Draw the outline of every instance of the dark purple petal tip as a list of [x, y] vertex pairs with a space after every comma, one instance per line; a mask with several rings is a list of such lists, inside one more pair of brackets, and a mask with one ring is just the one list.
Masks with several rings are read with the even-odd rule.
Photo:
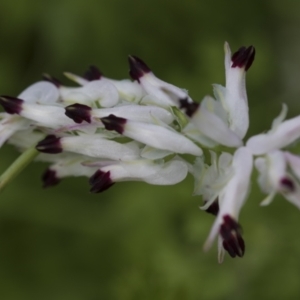
[[58, 89], [61, 85], [62, 87], [62, 85], [61, 81], [56, 78], [51, 76], [51, 75], [45, 73], [45, 74], [42, 75], [42, 78], [46, 81], [50, 82], [56, 86]]
[[245, 68], [245, 71], [247, 71], [251, 66], [254, 60], [255, 56], [255, 49], [253, 46], [249, 46], [248, 48], [244, 47], [241, 47], [238, 51], [233, 54], [231, 59], [232, 61], [232, 68], [238, 67], [241, 68]]
[[135, 56], [129, 56], [128, 59], [130, 68], [129, 73], [131, 77], [133, 80], [137, 80], [139, 83], [139, 79], [145, 74], [151, 72], [150, 68], [145, 64], [142, 60]]
[[57, 185], [60, 181], [60, 180], [57, 176], [56, 171], [52, 170], [49, 167], [43, 174], [42, 176], [43, 186], [45, 188]]
[[46, 153], [52, 154], [61, 153], [62, 151], [62, 147], [60, 142], [60, 138], [55, 136], [56, 135], [48, 135], [41, 141], [37, 144], [36, 149], [41, 152]]
[[91, 114], [92, 108], [86, 105], [75, 103], [77, 104], [70, 105], [66, 107], [65, 108], [65, 115], [70, 118], [76, 123], [81, 123], [84, 121], [91, 123]]
[[280, 185], [281, 183], [282, 188], [288, 192], [294, 192], [295, 190], [295, 185], [293, 181], [291, 181], [293, 180], [287, 177], [285, 177], [280, 180]]
[[101, 78], [103, 75], [101, 71], [95, 66], [93, 65], [92, 64], [86, 72], [85, 71], [84, 77], [86, 80], [91, 81], [97, 80], [101, 79]]
[[102, 192], [106, 190], [114, 184], [110, 177], [110, 171], [106, 172], [104, 172], [100, 170], [98, 170], [90, 177], [89, 182], [91, 186], [90, 192], [95, 193], [97, 193]]
[[122, 134], [124, 130], [124, 126], [127, 120], [124, 118], [114, 116], [116, 115], [110, 114], [109, 116], [101, 118], [101, 120], [107, 130], [114, 130], [119, 133]]
[[186, 98], [179, 100], [179, 105], [180, 109], [183, 109], [188, 116], [191, 117], [197, 110], [199, 106], [199, 103], [187, 101], [189, 100]]
[[0, 103], [3, 107], [6, 112], [10, 114], [20, 114], [20, 113], [22, 110], [22, 104], [24, 101], [20, 99], [14, 97], [8, 96], [0, 96]]
[[211, 215], [217, 216], [219, 212], [219, 205], [218, 200], [215, 200], [205, 211], [208, 213], [213, 214]]
[[235, 257], [237, 256], [241, 257], [244, 255], [245, 249], [245, 244], [243, 239], [241, 235], [242, 232], [241, 227], [231, 216], [227, 215], [226, 214], [223, 218], [223, 222], [220, 228], [220, 234], [223, 240], [223, 245], [224, 249], [228, 252], [231, 257]]

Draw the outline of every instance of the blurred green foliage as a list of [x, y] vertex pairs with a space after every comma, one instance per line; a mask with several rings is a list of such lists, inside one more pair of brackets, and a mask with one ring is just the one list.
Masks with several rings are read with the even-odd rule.
[[[217, 264], [216, 247], [208, 253], [202, 253], [202, 246], [213, 221], [212, 217], [199, 210], [202, 198], [192, 197], [193, 183], [190, 177], [179, 185], [168, 187], [151, 186], [141, 183], [121, 183], [102, 194], [92, 195], [88, 192], [88, 184], [85, 178], [69, 178], [56, 187], [48, 190], [42, 190], [39, 177], [47, 165], [36, 163], [27, 168], [0, 196], [0, 299], [86, 300], [107, 299], [168, 300], [201, 299], [300, 299], [300, 261], [299, 212], [279, 196], [268, 209], [257, 206], [263, 197], [253, 185], [250, 197], [241, 214], [247, 248], [245, 258], [233, 260], [226, 256], [223, 266]], [[128, 78], [127, 54], [134, 54], [144, 59], [159, 77], [189, 90], [193, 98], [199, 101], [205, 94], [211, 94], [211, 83], [224, 83], [223, 44], [226, 39], [234, 50], [243, 45], [253, 44], [257, 51], [256, 60], [247, 77], [251, 124], [250, 135], [268, 129], [273, 118], [279, 113], [282, 102], [286, 102], [291, 110], [290, 116], [298, 114], [300, 59], [299, 16], [300, 2], [292, 1], [228, 1], [130, 0], [83, 0], [71, 1], [1, 0], [0, 8], [0, 94], [16, 95], [29, 84], [38, 80], [44, 71], [62, 79], [62, 71], [69, 71], [80, 74], [92, 63], [98, 65], [107, 77]], [[0, 171], [4, 170], [19, 155], [13, 148], [6, 146], [1, 150]]]

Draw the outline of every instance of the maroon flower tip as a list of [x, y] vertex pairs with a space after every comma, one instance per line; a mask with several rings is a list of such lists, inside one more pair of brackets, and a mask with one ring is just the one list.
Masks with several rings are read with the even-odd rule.
[[139, 83], [139, 79], [145, 74], [151, 72], [150, 68], [145, 64], [142, 60], [135, 56], [129, 56], [128, 59], [130, 68], [129, 73], [129, 74], [133, 80], [137, 80]]
[[101, 79], [101, 78], [103, 75], [101, 71], [95, 66], [93, 65], [92, 64], [86, 72], [85, 71], [84, 77], [86, 80], [91, 81], [97, 80]]
[[81, 123], [84, 121], [91, 123], [91, 114], [92, 108], [86, 105], [75, 103], [77, 104], [70, 105], [66, 107], [65, 108], [65, 115], [72, 119], [75, 123]]
[[36, 149], [41, 152], [46, 153], [54, 154], [62, 152], [62, 147], [60, 142], [60, 138], [55, 136], [56, 135], [48, 135], [41, 141], [37, 144]]
[[110, 114], [109, 116], [101, 118], [101, 120], [107, 130], [114, 130], [119, 133], [122, 134], [124, 130], [124, 126], [127, 120], [124, 118], [114, 116], [116, 115]]
[[241, 47], [238, 51], [233, 54], [231, 59], [232, 61], [232, 68], [238, 67], [241, 68], [245, 68], [246, 71], [250, 68], [254, 60], [255, 56], [255, 48], [252, 46], [247, 47], [249, 48], [243, 47]]
[[294, 192], [295, 190], [295, 186], [294, 182], [289, 178], [285, 177], [281, 179], [280, 182], [280, 183], [284, 189], [285, 189], [289, 192]]
[[6, 112], [10, 114], [20, 114], [20, 113], [22, 110], [22, 104], [24, 101], [20, 99], [14, 97], [8, 96], [0, 96], [0, 103], [3, 107]]
[[208, 213], [213, 214], [211, 215], [217, 216], [219, 212], [219, 205], [218, 200], [215, 200], [205, 211]]
[[52, 170], [49, 167], [43, 174], [42, 176], [43, 186], [45, 188], [57, 185], [60, 181], [60, 180], [57, 176], [56, 171]]
[[58, 88], [61, 86], [62, 86], [62, 85], [61, 81], [56, 78], [51, 76], [52, 75], [47, 74], [43, 74], [42, 77], [45, 81], [51, 82], [53, 84]]
[[187, 98], [184, 98], [179, 100], [179, 105], [180, 109], [183, 109], [188, 116], [191, 117], [197, 110], [199, 106], [199, 103], [193, 102], [189, 102]]
[[244, 255], [245, 249], [245, 244], [243, 239], [241, 235], [241, 227], [231, 216], [227, 215], [226, 214], [223, 218], [223, 223], [220, 228], [220, 234], [223, 239], [223, 245], [224, 249], [228, 252], [231, 257], [235, 257], [237, 256], [241, 257]]
[[110, 171], [106, 172], [104, 172], [100, 170], [98, 170], [90, 177], [89, 182], [91, 186], [90, 192], [95, 193], [97, 193], [102, 192], [106, 190], [114, 184], [110, 177]]

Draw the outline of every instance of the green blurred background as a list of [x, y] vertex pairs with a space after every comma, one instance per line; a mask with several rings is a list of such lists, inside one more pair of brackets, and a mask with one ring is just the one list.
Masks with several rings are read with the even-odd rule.
[[[88, 185], [85, 178], [67, 178], [57, 187], [45, 190], [41, 188], [40, 176], [47, 164], [37, 163], [30, 166], [1, 194], [0, 209], [0, 299], [80, 300], [151, 299], [300, 299], [300, 212], [278, 196], [269, 208], [260, 208], [258, 204], [263, 197], [253, 183], [251, 195], [241, 214], [247, 253], [243, 259], [231, 259], [227, 255], [224, 264], [218, 265], [216, 246], [208, 254], [201, 251], [213, 220], [211, 216], [199, 210], [201, 197], [192, 197], [193, 181], [191, 177], [176, 186], [166, 187], [151, 186], [141, 183], [120, 183], [104, 193], [93, 195], [88, 192]], [[257, 57], [247, 77], [251, 124], [250, 134], [257, 133], [269, 128], [272, 120], [280, 111], [282, 101], [290, 106], [289, 117], [300, 113], [299, 101], [300, 47], [300, 1], [235, 1], [123, 0], [59, 0], [48, 1], [26, 0], [0, 0], [0, 94], [16, 95], [28, 85], [40, 79], [44, 71], [64, 80], [61, 72], [66, 71], [82, 74], [91, 63], [99, 66], [106, 76], [119, 79], [128, 77], [127, 54], [134, 54], [144, 59], [159, 77], [189, 90], [192, 97], [199, 102], [205, 94], [212, 94], [212, 83], [224, 83], [223, 44], [226, 39], [233, 49], [252, 44], [256, 47]], [[19, 155], [11, 146], [1, 148], [0, 171], [4, 169]]]

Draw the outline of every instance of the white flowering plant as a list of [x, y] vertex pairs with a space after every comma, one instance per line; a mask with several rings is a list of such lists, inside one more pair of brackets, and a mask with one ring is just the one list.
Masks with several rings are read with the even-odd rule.
[[266, 133], [256, 135], [244, 141], [249, 125], [248, 103], [245, 80], [246, 74], [254, 61], [255, 53], [254, 46], [242, 47], [232, 55], [229, 45], [225, 42], [225, 68], [226, 82], [225, 87], [217, 84], [213, 85], [214, 98], [207, 95], [199, 104], [189, 96], [187, 91], [159, 79], [143, 61], [135, 56], [129, 56], [130, 75], [132, 80], [127, 79], [118, 81], [105, 77], [96, 66], [91, 66], [83, 77], [70, 73], [64, 73], [67, 77], [76, 83], [79, 87], [69, 87], [62, 85], [60, 81], [48, 75], [44, 75], [44, 80], [31, 85], [16, 97], [2, 95], [0, 101], [5, 112], [0, 114], [0, 147], [6, 142], [15, 146], [23, 153], [0, 177], [0, 190], [4, 187], [33, 160], [48, 162], [49, 166], [42, 176], [44, 187], [55, 186], [66, 176], [83, 176], [88, 177], [91, 193], [102, 193], [116, 183], [122, 181], [142, 181], [155, 185], [173, 185], [183, 181], [189, 172], [195, 179], [194, 195], [202, 196], [202, 210], [215, 215], [215, 220], [204, 247], [207, 251], [218, 238], [218, 261], [222, 262], [226, 252], [232, 257], [242, 257], [246, 249], [239, 220], [239, 213], [248, 196], [253, 166], [258, 170], [258, 186], [267, 196], [260, 204], [269, 205], [277, 192], [281, 194], [290, 202], [300, 208], [300, 157], [286, 150], [288, 146], [294, 143], [300, 136], [300, 116], [285, 121], [288, 106], [284, 105], [282, 111], [278, 117], [274, 119], [271, 130]]

